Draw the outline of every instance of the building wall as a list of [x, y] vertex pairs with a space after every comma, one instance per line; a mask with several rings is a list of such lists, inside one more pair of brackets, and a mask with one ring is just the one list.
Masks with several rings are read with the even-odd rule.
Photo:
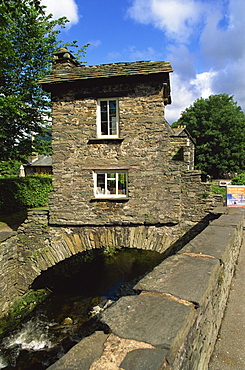
[[174, 136], [176, 137], [172, 137], [172, 143], [174, 146], [176, 151], [172, 159], [178, 161], [178, 165], [182, 167], [183, 171], [190, 170], [194, 170], [194, 160], [195, 146], [192, 140], [190, 139], [186, 136]]
[[[206, 199], [210, 186], [201, 182], [200, 172], [196, 172], [189, 177], [188, 171], [193, 170], [194, 160], [194, 144], [184, 131], [179, 135], [169, 126], [164, 117], [164, 113], [166, 101], [164, 88], [169, 78], [168, 73], [160, 73], [155, 75], [97, 78], [70, 82], [66, 81], [58, 86], [52, 84], [53, 118], [53, 180], [54, 190], [50, 198], [50, 223], [58, 225], [96, 225], [169, 224], [176, 224], [193, 218], [190, 213], [201, 207], [198, 211], [198, 220], [194, 216], [194, 222], [198, 221], [207, 214], [215, 205], [215, 200]], [[124, 199], [97, 200], [94, 196], [94, 188], [93, 171], [106, 170], [128, 170], [128, 197]], [[119, 103], [119, 139], [98, 139], [97, 135], [96, 114], [98, 98], [117, 98]]]
[[25, 171], [26, 175], [37, 174], [52, 174], [52, 167], [50, 166], [26, 166]]
[[[180, 191], [172, 194], [169, 190], [173, 183], [180, 187], [180, 175], [179, 170], [184, 164], [173, 159], [176, 151], [171, 139], [172, 130], [164, 118], [164, 107], [162, 86], [163, 78], [159, 80], [138, 81], [135, 79], [129, 83], [117, 83], [81, 85], [66, 86], [62, 92], [61, 88], [53, 97], [53, 166], [55, 191], [50, 197], [50, 223], [62, 224], [101, 225], [105, 224], [156, 223], [178, 222], [181, 216], [180, 211]], [[110, 200], [96, 201], [94, 198], [93, 169], [118, 169], [123, 168], [128, 170], [128, 199], [119, 201]], [[118, 97], [119, 101], [120, 129], [120, 140], [97, 139], [96, 116], [96, 97]]]

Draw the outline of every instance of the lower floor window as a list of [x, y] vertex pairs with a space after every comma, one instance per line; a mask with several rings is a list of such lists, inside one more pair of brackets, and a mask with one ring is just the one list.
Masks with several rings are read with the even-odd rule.
[[118, 197], [126, 197], [127, 195], [127, 172], [125, 171], [120, 172], [108, 171], [98, 171], [94, 172], [94, 189], [95, 197], [101, 198]]

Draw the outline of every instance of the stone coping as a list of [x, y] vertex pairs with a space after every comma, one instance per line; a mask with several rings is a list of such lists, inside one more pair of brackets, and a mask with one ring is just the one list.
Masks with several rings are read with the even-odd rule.
[[[108, 326], [111, 333], [101, 339], [104, 348], [100, 358], [82, 368], [93, 370], [104, 368], [129, 370], [148, 369], [177, 369], [202, 370], [207, 369], [209, 360], [215, 343], [225, 307], [234, 270], [242, 241], [244, 212], [242, 209], [235, 212], [224, 214], [214, 221], [201, 233], [175, 255], [170, 257], [164, 261], [136, 284], [135, 289], [139, 291], [139, 295], [122, 297], [103, 312], [101, 321]], [[49, 369], [67, 369], [65, 362], [71, 359], [76, 350], [73, 349]], [[77, 361], [89, 349], [86, 347], [87, 337], [78, 344], [80, 352], [75, 355]], [[94, 339], [99, 336], [95, 332]], [[115, 344], [110, 346], [110, 342]]]

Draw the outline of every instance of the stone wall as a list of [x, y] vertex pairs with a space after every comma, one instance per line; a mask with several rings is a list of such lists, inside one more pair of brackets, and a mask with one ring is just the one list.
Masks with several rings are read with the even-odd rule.
[[19, 227], [16, 235], [1, 243], [0, 265], [1, 269], [0, 290], [1, 294], [0, 299], [0, 310], [6, 311], [8, 307], [12, 305], [15, 300], [27, 292], [34, 280], [44, 271], [54, 266], [60, 262], [79, 253], [85, 253], [96, 249], [110, 247], [118, 247], [135, 248], [156, 251], [160, 253], [165, 253], [166, 256], [174, 253], [184, 245], [189, 240], [203, 229], [214, 216], [209, 214], [199, 222], [187, 222], [163, 224], [150, 224], [146, 222], [144, 225], [139, 224], [121, 226], [117, 225], [113, 226], [73, 226], [59, 227], [50, 226], [49, 221], [49, 212], [41, 210], [28, 211], [28, 216], [24, 223]]
[[1, 267], [0, 270], [0, 315], [8, 309], [10, 304], [21, 294], [16, 286], [18, 281], [18, 247], [17, 242], [18, 238], [15, 236], [13, 236], [2, 242], [1, 245], [0, 263]]
[[[193, 150], [192, 146], [186, 145], [189, 139], [185, 137], [174, 138], [174, 132], [164, 118], [163, 83], [164, 77], [151, 77], [125, 79], [120, 83], [110, 80], [82, 82], [63, 87], [53, 93], [53, 179], [54, 191], [50, 197], [50, 223], [54, 225], [109, 225], [148, 224], [163, 224], [180, 222], [184, 218], [185, 210], [182, 204], [182, 171], [188, 169]], [[95, 199], [94, 194], [93, 171], [101, 169], [115, 170], [122, 169], [128, 171], [128, 199]], [[120, 122], [119, 123], [120, 130], [119, 139], [97, 139], [96, 115], [97, 101], [99, 97], [118, 97]], [[198, 208], [199, 193], [204, 193], [207, 185], [197, 180], [195, 190], [198, 195], [189, 199], [188, 210], [192, 200]], [[176, 153], [183, 148], [183, 158], [177, 158]]]
[[211, 184], [207, 182], [201, 182], [201, 172], [197, 170], [187, 171], [182, 170], [181, 175], [181, 189], [180, 191], [181, 195], [182, 213], [182, 217], [181, 221], [190, 224], [199, 222], [203, 217], [213, 210], [216, 206], [222, 206], [224, 202], [221, 195], [216, 195], [211, 193]]
[[102, 321], [109, 327], [108, 334], [97, 332], [88, 338], [84, 339], [57, 362], [51, 366], [49, 370], [59, 370], [69, 368], [69, 364], [76, 363], [77, 368], [83, 364], [83, 368], [93, 370], [107, 368], [131, 370], [152, 368], [161, 369], [206, 370], [218, 333], [228, 296], [232, 278], [243, 237], [244, 212], [238, 209], [231, 210], [209, 224], [207, 228], [175, 255], [165, 260], [150, 273], [143, 278], [135, 287], [140, 295], [123, 297], [106, 309], [102, 315]]
[[[50, 222], [56, 224], [100, 225], [107, 224], [144, 223], [146, 213], [152, 222], [179, 220], [179, 206], [177, 198], [172, 205], [167, 190], [169, 177], [172, 175], [168, 169], [169, 153], [169, 138], [170, 128], [164, 119], [164, 109], [161, 82], [152, 82], [127, 85], [121, 84], [99, 86], [92, 91], [83, 87], [64, 92], [64, 95], [59, 95], [53, 103], [53, 138], [54, 192], [51, 196], [50, 203]], [[118, 169], [128, 169], [128, 183], [129, 198], [124, 201], [95, 201], [94, 196], [93, 170], [104, 169]], [[97, 104], [96, 95], [105, 96], [109, 94], [124, 95], [119, 97], [120, 117], [120, 135], [121, 141], [109, 139], [97, 140], [96, 112]], [[87, 97], [95, 94], [95, 99]]]
[[[135, 288], [140, 294], [136, 296], [123, 297], [104, 312], [103, 320], [110, 328], [112, 335], [103, 335], [104, 341], [123, 342], [125, 355], [120, 366], [124, 369], [134, 369], [139, 362], [160, 361], [170, 369], [201, 370], [206, 369], [221, 322], [237, 258], [242, 241], [244, 212], [239, 209], [226, 209], [225, 214], [214, 221], [181, 249], [179, 245], [176, 252], [173, 241], [183, 239], [183, 243], [187, 240], [179, 237], [183, 231], [179, 225], [172, 226], [142, 225], [127, 227], [61, 227], [52, 228], [48, 224], [47, 211], [32, 211], [16, 235], [1, 244], [1, 260], [0, 301], [2, 313], [6, 312], [11, 304], [25, 293], [36, 277], [59, 262], [74, 255], [105, 246], [118, 245], [156, 250], [163, 253], [168, 253], [169, 257], [138, 283]], [[135, 352], [126, 344], [136, 342]], [[142, 349], [142, 342], [148, 349]]]
[[178, 166], [184, 171], [189, 170], [193, 170], [194, 168], [194, 163], [195, 145], [192, 138], [187, 133], [185, 127], [181, 127], [179, 128], [173, 128], [173, 133], [176, 135], [172, 136], [171, 141], [176, 149], [176, 153], [173, 155], [172, 159], [178, 161]]
[[[28, 290], [34, 279], [40, 274], [42, 269], [36, 268], [35, 261], [39, 250], [46, 251], [49, 243], [48, 211], [31, 211], [24, 223], [19, 227], [16, 235], [12, 236], [1, 243], [0, 256], [0, 316], [7, 312], [9, 308], [15, 301], [23, 296]], [[45, 263], [45, 270], [47, 267]]]
[[[162, 362], [168, 369], [202, 370], [206, 369], [215, 343], [229, 293], [229, 289], [243, 237], [243, 212], [236, 211], [236, 214], [226, 214], [215, 220], [201, 233], [189, 243], [177, 254], [164, 261], [134, 287], [141, 292], [139, 296], [123, 297], [103, 314], [103, 321], [108, 324], [113, 334], [121, 337], [151, 344], [155, 350], [162, 347]], [[137, 368], [136, 354], [131, 351], [120, 367], [124, 369], [132, 369]], [[154, 349], [147, 357], [151, 356], [154, 362]], [[142, 356], [146, 355], [142, 350]]]

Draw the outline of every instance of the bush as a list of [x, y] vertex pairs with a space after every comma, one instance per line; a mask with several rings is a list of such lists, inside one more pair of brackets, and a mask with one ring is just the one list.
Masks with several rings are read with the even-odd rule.
[[14, 160], [8, 161], [0, 161], [0, 176], [4, 178], [10, 178], [17, 177], [19, 176], [20, 166], [22, 164], [20, 161]]
[[222, 186], [211, 184], [212, 193], [215, 194], [222, 194], [220, 195], [226, 194], [226, 187], [224, 186], [220, 187]]
[[0, 214], [9, 214], [21, 210], [21, 209], [32, 208], [47, 206], [49, 193], [53, 190], [52, 183], [52, 175], [42, 175], [40, 176], [30, 176], [23, 178], [10, 178], [0, 179]]
[[232, 185], [245, 185], [245, 172], [238, 174], [237, 176], [232, 179]]

